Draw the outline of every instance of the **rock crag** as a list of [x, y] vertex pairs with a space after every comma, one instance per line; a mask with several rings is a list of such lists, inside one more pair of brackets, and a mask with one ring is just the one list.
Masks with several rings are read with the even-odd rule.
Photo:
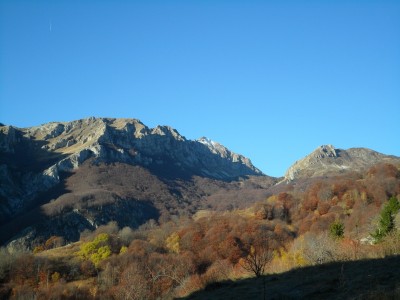
[[339, 174], [350, 171], [361, 171], [366, 169], [377, 163], [399, 163], [400, 161], [398, 157], [386, 155], [380, 153], [366, 148], [351, 148], [346, 150], [338, 149], [331, 145], [322, 145], [304, 158], [296, 162], [289, 168], [285, 174], [285, 180], [290, 181], [300, 178], [306, 178]]

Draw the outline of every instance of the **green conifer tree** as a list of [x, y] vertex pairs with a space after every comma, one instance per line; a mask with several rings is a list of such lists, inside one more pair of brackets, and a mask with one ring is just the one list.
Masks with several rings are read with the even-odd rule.
[[378, 227], [375, 232], [371, 234], [375, 239], [376, 242], [380, 242], [384, 237], [394, 230], [395, 226], [394, 218], [400, 208], [400, 204], [396, 197], [392, 196], [389, 200], [385, 205], [381, 212]]

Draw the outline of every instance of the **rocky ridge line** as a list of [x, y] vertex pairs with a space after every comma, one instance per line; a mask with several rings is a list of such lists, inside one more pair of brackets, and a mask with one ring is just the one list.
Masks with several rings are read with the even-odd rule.
[[[188, 176], [196, 175], [225, 180], [248, 175], [263, 175], [261, 171], [254, 167], [249, 159], [243, 156], [232, 152], [220, 144], [213, 142], [208, 144], [202, 139], [196, 141], [188, 140], [176, 130], [168, 126], [158, 126], [150, 129], [138, 120], [133, 119], [90, 118], [69, 122], [54, 122], [27, 128], [18, 128], [11, 126], [0, 126], [0, 153], [3, 158], [0, 162], [0, 176], [4, 179], [0, 185], [0, 197], [6, 199], [7, 203], [0, 208], [0, 217], [15, 214], [36, 197], [38, 193], [48, 190], [58, 184], [63, 172], [70, 172], [76, 169], [88, 159], [92, 159], [96, 162], [118, 162], [142, 166], [160, 172], [170, 172], [174, 176], [180, 173]], [[30, 170], [30, 165], [36, 165], [35, 169]], [[21, 165], [20, 160], [26, 161]], [[20, 169], [24, 170], [22, 175]]]
[[352, 148], [345, 150], [336, 148], [332, 145], [322, 145], [316, 149], [310, 154], [300, 160], [295, 162], [291, 167], [289, 167], [284, 176], [286, 181], [292, 181], [299, 178], [305, 178], [322, 176], [326, 176], [332, 174], [338, 174], [350, 171], [361, 171], [375, 164], [384, 162], [391, 163], [400, 163], [400, 158], [393, 156], [385, 155], [375, 151], [365, 148]]

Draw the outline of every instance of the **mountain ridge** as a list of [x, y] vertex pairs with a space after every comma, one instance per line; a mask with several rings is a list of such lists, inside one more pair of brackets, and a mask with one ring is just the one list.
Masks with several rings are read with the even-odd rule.
[[[66, 235], [68, 240], [76, 240], [79, 236], [78, 232], [63, 231], [63, 225], [68, 224], [80, 231], [86, 228], [91, 230], [114, 217], [120, 221], [120, 225], [136, 227], [150, 218], [158, 219], [160, 210], [167, 206], [169, 211], [163, 215], [171, 215], [189, 205], [197, 206], [197, 202], [205, 203], [208, 196], [224, 188], [237, 190], [240, 183], [230, 182], [246, 176], [264, 176], [260, 170], [253, 166], [249, 159], [233, 152], [217, 142], [204, 143], [205, 139], [188, 140], [176, 130], [169, 126], [157, 126], [151, 129], [136, 119], [90, 118], [68, 122], [53, 122], [34, 127], [22, 128], [11, 126], [0, 127], [0, 225], [11, 225], [1, 228], [3, 235], [2, 240], [10, 238], [8, 232], [16, 231], [11, 227], [19, 225], [12, 221], [18, 216], [19, 224], [38, 224], [23, 234], [35, 240], [44, 234]], [[263, 185], [268, 185], [275, 183], [274, 179], [265, 177]], [[57, 232], [52, 231], [58, 224], [63, 224]], [[257, 179], [249, 185], [258, 188]], [[75, 178], [87, 183], [79, 187], [79, 183]], [[104, 172], [113, 174], [106, 178], [102, 175]], [[118, 176], [124, 176], [127, 180], [119, 181]], [[121, 207], [120, 212], [114, 207]], [[197, 176], [203, 180], [194, 179]]]
[[[177, 152], [171, 153], [169, 158], [180, 160], [184, 165], [189, 166], [194, 163], [199, 164], [192, 153], [206, 155], [207, 149], [220, 158], [230, 160], [236, 164], [236, 173], [228, 174], [229, 177], [263, 174], [260, 170], [253, 166], [249, 159], [239, 154], [234, 153], [218, 143], [213, 142], [216, 147], [206, 143], [202, 143], [203, 139], [195, 140], [188, 140], [171, 127], [158, 125], [154, 128], [149, 128], [137, 119], [126, 119], [98, 118], [90, 117], [90, 118], [67, 122], [52, 122], [38, 126], [18, 129], [14, 127], [12, 131], [19, 130], [27, 136], [44, 142], [42, 149], [57, 153], [69, 155], [87, 150], [91, 151], [98, 158], [108, 154], [105, 148], [112, 146], [115, 153], [111, 154], [120, 159], [133, 160], [137, 163], [148, 165], [154, 163], [152, 156], [166, 156], [166, 152], [174, 150], [172, 146], [178, 146], [180, 142], [185, 145], [179, 149], [185, 151], [185, 156], [177, 156]], [[228, 175], [223, 172], [212, 174], [217, 178], [223, 178]], [[72, 159], [73, 166], [80, 163], [81, 159], [77, 157]], [[210, 176], [209, 169], [204, 171]], [[85, 156], [85, 152], [80, 155]], [[59, 166], [63, 169], [67, 167]]]
[[[180, 135], [178, 131], [168, 126], [158, 126], [150, 129], [137, 119], [91, 118], [67, 122], [52, 122], [37, 126], [25, 128], [18, 128], [11, 126], [4, 126], [0, 128], [0, 151], [4, 157], [9, 156], [17, 163], [26, 156], [22, 148], [30, 148], [31, 161], [36, 161], [43, 168], [30, 180], [35, 182], [32, 193], [48, 189], [60, 182], [60, 173], [73, 171], [89, 158], [94, 157], [98, 162], [105, 161], [116, 161], [145, 166], [164, 173], [168, 170], [175, 175], [179, 173], [183, 176], [193, 174], [201, 175], [224, 180], [245, 175], [262, 175], [261, 171], [254, 167], [249, 159], [230, 151], [226, 147], [212, 148], [197, 141], [191, 141]], [[2, 163], [2, 172], [7, 173], [9, 171], [4, 159]], [[21, 146], [23, 140], [27, 145]]]
[[377, 163], [382, 163], [386, 162], [391, 163], [400, 163], [400, 158], [392, 155], [386, 155], [367, 148], [358, 147], [346, 149], [347, 150], [336, 148], [332, 145], [328, 144], [329, 145], [321, 145], [312, 152], [303, 158], [297, 161], [288, 168], [284, 176], [285, 180], [289, 182], [299, 178], [326, 176], [334, 174], [355, 171], [362, 171], [371, 166]]
[[175, 129], [169, 126], [157, 126], [151, 129], [136, 119], [90, 118], [67, 122], [52, 122], [33, 127], [21, 128], [10, 126], [0, 126], [0, 242], [18, 240], [23, 247], [29, 247], [53, 235], [62, 236], [68, 241], [78, 240], [80, 232], [87, 229], [92, 230], [111, 221], [116, 221], [119, 226], [137, 227], [151, 219], [158, 220], [168, 220], [180, 215], [193, 215], [199, 210], [226, 210], [246, 207], [271, 195], [289, 189], [291, 182], [301, 178], [312, 182], [313, 177], [337, 175], [344, 172], [359, 171], [379, 162], [394, 162], [400, 164], [400, 158], [384, 155], [365, 148], [338, 149], [330, 145], [323, 145], [290, 167], [284, 179], [265, 175], [251, 163], [250, 159], [231, 151], [221, 144], [204, 137], [194, 140], [188, 140]]

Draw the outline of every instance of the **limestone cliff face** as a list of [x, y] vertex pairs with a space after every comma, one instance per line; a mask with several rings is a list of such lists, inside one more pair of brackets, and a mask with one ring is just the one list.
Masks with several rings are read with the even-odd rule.
[[383, 162], [394, 163], [400, 163], [400, 158], [397, 157], [385, 155], [369, 149], [363, 148], [351, 148], [346, 150], [338, 149], [331, 145], [322, 145], [304, 158], [294, 163], [287, 171], [284, 178], [289, 181], [299, 178], [315, 177], [322, 176], [335, 175], [349, 171], [361, 171], [377, 163]]
[[76, 168], [84, 161], [91, 157], [103, 161], [115, 161], [157, 167], [161, 169], [163, 165], [198, 175], [208, 176], [219, 179], [226, 179], [246, 175], [259, 175], [263, 173], [253, 166], [250, 160], [238, 154], [233, 153], [223, 146], [218, 144], [218, 147], [211, 147], [202, 140], [194, 141], [188, 140], [171, 127], [161, 126], [151, 129], [139, 121], [132, 119], [118, 119], [91, 118], [67, 123], [52, 123], [37, 127], [26, 129], [25, 133], [37, 140], [41, 139], [45, 141], [44, 149], [66, 155], [66, 157], [46, 170], [45, 174], [57, 178], [57, 171], [66, 171]]
[[158, 126], [150, 129], [138, 120], [130, 119], [90, 118], [68, 122], [54, 122], [30, 128], [17, 128], [10, 126], [0, 126], [0, 197], [4, 200], [0, 206], [0, 219], [5, 219], [25, 209], [28, 204], [41, 192], [46, 191], [58, 184], [62, 173], [76, 170], [83, 163], [89, 159], [99, 162], [111, 163], [118, 162], [143, 166], [160, 175], [176, 177], [197, 175], [224, 180], [246, 175], [262, 175], [262, 172], [252, 165], [250, 160], [238, 154], [233, 153], [223, 146], [214, 142], [205, 143], [206, 138], [195, 141], [188, 140], [171, 127], [165, 126]]

